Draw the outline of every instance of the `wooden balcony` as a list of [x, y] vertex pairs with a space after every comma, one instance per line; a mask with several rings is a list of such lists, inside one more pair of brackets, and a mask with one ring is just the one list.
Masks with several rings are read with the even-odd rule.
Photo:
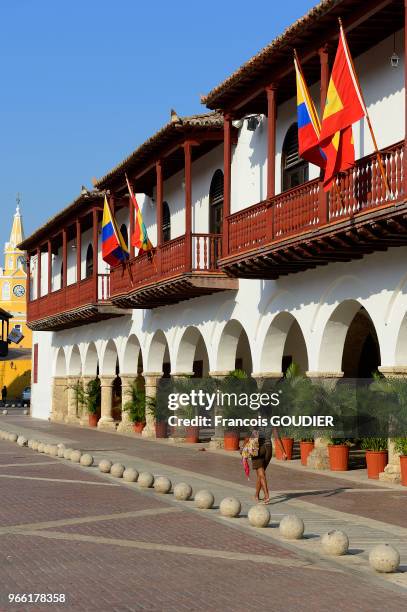
[[33, 330], [40, 331], [48, 331], [65, 329], [78, 326], [82, 324], [94, 322], [113, 317], [121, 316], [126, 313], [114, 306], [109, 299], [110, 287], [109, 274], [99, 274], [98, 279], [97, 295], [95, 280], [92, 276], [77, 283], [71, 284], [64, 288], [55, 291], [28, 302], [27, 317], [28, 326]]
[[128, 308], [152, 308], [171, 304], [192, 298], [210, 294], [220, 291], [238, 289], [238, 281], [229, 277], [218, 268], [218, 255], [221, 251], [221, 236], [213, 234], [192, 234], [189, 238], [185, 235], [174, 239], [155, 249], [152, 254], [143, 254], [131, 259], [127, 266], [119, 266], [111, 270], [110, 279], [110, 298], [112, 303], [118, 306]]
[[407, 206], [404, 188], [403, 164], [404, 140], [382, 151], [382, 157], [389, 186], [387, 192], [375, 154], [360, 159], [350, 171], [339, 176], [336, 188], [326, 195], [319, 180], [314, 180], [231, 215], [227, 218], [228, 228], [228, 249], [219, 262], [219, 267], [232, 277], [276, 279], [280, 276], [333, 262], [345, 261], [360, 258], [369, 253], [407, 244]]

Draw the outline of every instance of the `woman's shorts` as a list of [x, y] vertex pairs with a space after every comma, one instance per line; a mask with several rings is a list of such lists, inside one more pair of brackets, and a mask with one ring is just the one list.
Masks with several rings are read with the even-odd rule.
[[253, 469], [263, 468], [266, 469], [272, 457], [272, 447], [271, 443], [264, 443], [259, 445], [259, 452], [257, 457], [252, 458], [252, 465]]

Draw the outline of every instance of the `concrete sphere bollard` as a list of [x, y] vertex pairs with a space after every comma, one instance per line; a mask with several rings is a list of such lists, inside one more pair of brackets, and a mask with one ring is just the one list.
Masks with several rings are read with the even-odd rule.
[[186, 501], [190, 499], [192, 495], [192, 488], [189, 484], [181, 482], [182, 483], [177, 483], [174, 487], [174, 498], [180, 501]]
[[154, 475], [148, 472], [141, 472], [138, 477], [138, 481], [137, 481], [139, 485], [140, 486], [144, 488], [148, 488], [152, 487], [154, 482]]
[[303, 535], [304, 531], [304, 524], [302, 520], [295, 515], [285, 515], [280, 522], [279, 529], [280, 533], [284, 538], [289, 539], [301, 539]]
[[66, 447], [66, 445], [62, 443], [58, 443], [57, 446], [58, 448], [62, 448], [65, 449]]
[[87, 467], [93, 466], [94, 460], [93, 456], [88, 453], [86, 453], [82, 455], [80, 459], [80, 465]]
[[69, 460], [74, 449], [70, 448], [66, 448], [64, 451], [64, 459]]
[[32, 450], [37, 451], [38, 449], [39, 441], [35, 439], [33, 441], [32, 439], [32, 444], [31, 446]]
[[21, 447], [27, 446], [28, 441], [27, 438], [21, 435], [17, 437], [17, 444]]
[[248, 516], [249, 523], [253, 526], [257, 528], [265, 528], [269, 524], [270, 520], [270, 513], [267, 507], [263, 505], [255, 505], [249, 509]]
[[44, 449], [43, 453], [48, 455], [50, 453], [50, 449], [51, 445], [47, 444], [44, 445]]
[[321, 539], [321, 545], [323, 552], [330, 555], [337, 556], [343, 555], [347, 553], [349, 548], [349, 541], [348, 537], [344, 531], [338, 530], [332, 530], [329, 532], [324, 534]]
[[8, 410], [7, 409], [3, 409], [2, 413], [3, 415], [7, 415], [8, 414]]
[[100, 461], [98, 465], [99, 469], [102, 473], [109, 473], [111, 469], [112, 466], [112, 462], [108, 460], [104, 459]]
[[172, 485], [171, 480], [168, 478], [164, 476], [160, 476], [155, 480], [154, 484], [154, 488], [157, 493], [166, 494], [170, 492]]
[[369, 565], [376, 571], [382, 573], [389, 573], [394, 572], [398, 569], [400, 562], [400, 555], [397, 549], [388, 544], [379, 544], [372, 549], [369, 554]]
[[11, 433], [9, 438], [11, 442], [16, 442], [18, 438], [18, 435], [15, 433]]
[[241, 503], [237, 498], [233, 497], [225, 497], [221, 502], [219, 508], [221, 515], [225, 517], [233, 518], [238, 516], [241, 510]]
[[126, 468], [123, 474], [123, 480], [127, 482], [136, 482], [138, 479], [139, 475], [138, 471], [134, 468], [129, 467], [131, 468]]
[[115, 463], [111, 466], [111, 470], [110, 471], [111, 475], [117, 478], [122, 478], [123, 474], [125, 470], [125, 466], [120, 463]]
[[64, 454], [65, 450], [64, 448], [58, 448], [57, 457], [60, 458], [64, 458]]
[[26, 408], [23, 412], [24, 415], [28, 415], [29, 413], [29, 412]]
[[72, 451], [70, 455], [70, 461], [75, 463], [79, 463], [81, 458], [82, 454], [80, 450], [79, 450], [76, 449]]
[[45, 444], [43, 442], [39, 442], [37, 449], [38, 452], [40, 453], [44, 453], [45, 451]]
[[49, 449], [49, 453], [48, 454], [52, 457], [57, 457], [58, 455], [58, 449], [56, 445], [50, 445]]
[[199, 490], [195, 495], [194, 501], [196, 506], [201, 509], [208, 509], [212, 508], [215, 500], [213, 494], [208, 490]]
[[32, 445], [33, 441], [32, 439], [28, 439], [27, 446], [28, 448], [32, 449]]

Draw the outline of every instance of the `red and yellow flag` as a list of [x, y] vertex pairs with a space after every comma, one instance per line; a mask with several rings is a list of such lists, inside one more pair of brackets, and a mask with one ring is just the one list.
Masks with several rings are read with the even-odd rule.
[[321, 147], [326, 157], [326, 164], [323, 183], [324, 191], [329, 191], [336, 176], [339, 172], [344, 172], [353, 166], [355, 162], [355, 154], [353, 137], [352, 126], [348, 126], [342, 130], [335, 133], [333, 137], [325, 142]]
[[332, 138], [336, 132], [340, 131], [358, 121], [367, 114], [366, 108], [354, 69], [350, 53], [342, 26], [340, 26], [340, 33], [338, 46], [332, 71], [327, 94], [326, 103], [323, 115], [320, 138], [321, 143], [326, 140]]
[[131, 237], [131, 245], [139, 249], [139, 251], [151, 251], [153, 248], [152, 244], [148, 236], [146, 227], [144, 223], [141, 211], [139, 207], [134, 193], [131, 187], [126, 174], [126, 180], [131, 201], [132, 202], [133, 214], [135, 213], [135, 226], [133, 234]]

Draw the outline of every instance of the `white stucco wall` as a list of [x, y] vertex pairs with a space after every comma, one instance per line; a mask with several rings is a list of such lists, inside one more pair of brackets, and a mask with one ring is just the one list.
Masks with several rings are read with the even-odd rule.
[[31, 382], [31, 415], [36, 418], [46, 419], [50, 416], [52, 404], [52, 380], [55, 370], [55, 364], [50, 360], [54, 358], [55, 350], [52, 345], [53, 337], [52, 332], [35, 332], [34, 330], [32, 340], [33, 346], [38, 343], [38, 383]]

